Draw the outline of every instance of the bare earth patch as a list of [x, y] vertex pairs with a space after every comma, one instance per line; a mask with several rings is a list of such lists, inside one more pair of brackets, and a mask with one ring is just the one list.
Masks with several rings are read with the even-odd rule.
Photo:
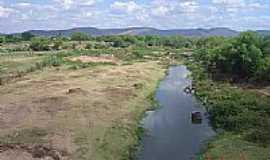
[[75, 62], [78, 61], [84, 63], [107, 63], [118, 64], [118, 60], [112, 56], [100, 56], [96, 57], [92, 56], [78, 56], [80, 57], [76, 57], [68, 58], [68, 59]]
[[39, 145], [28, 146], [24, 145], [17, 145], [14, 144], [10, 145], [0, 145], [0, 159], [3, 160], [68, 160], [67, 153], [56, 150], [45, 146]]

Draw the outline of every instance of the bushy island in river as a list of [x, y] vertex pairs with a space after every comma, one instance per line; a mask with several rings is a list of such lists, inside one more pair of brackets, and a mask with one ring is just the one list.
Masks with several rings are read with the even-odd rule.
[[270, 77], [270, 42], [270, 37], [263, 37], [251, 32], [245, 32], [234, 38], [213, 37], [199, 40], [197, 44], [198, 48], [194, 53], [193, 58], [186, 62], [193, 73], [194, 84], [196, 89], [196, 95], [205, 105], [211, 117], [211, 122], [213, 126], [219, 134], [214, 140], [209, 143], [208, 149], [203, 156], [209, 156], [215, 159], [223, 158], [233, 160], [243, 159], [260, 160], [265, 160], [270, 158], [270, 106], [270, 92], [269, 87]]

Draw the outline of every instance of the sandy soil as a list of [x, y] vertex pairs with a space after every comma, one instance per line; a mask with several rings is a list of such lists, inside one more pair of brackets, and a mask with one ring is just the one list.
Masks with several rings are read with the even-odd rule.
[[118, 64], [118, 60], [112, 56], [110, 55], [106, 56], [101, 56], [97, 57], [89, 56], [81, 56], [69, 58], [68, 59], [72, 61], [79, 61], [85, 63], [93, 62], [94, 63], [109, 63]]

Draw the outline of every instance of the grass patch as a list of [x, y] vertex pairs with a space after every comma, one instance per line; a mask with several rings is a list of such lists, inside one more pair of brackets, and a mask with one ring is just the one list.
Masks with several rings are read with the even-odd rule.
[[7, 135], [0, 137], [0, 143], [1, 145], [22, 144], [26, 145], [35, 144], [41, 144], [47, 142], [43, 139], [46, 135], [47, 137], [48, 132], [47, 130], [39, 128], [31, 128], [29, 129], [23, 129], [16, 132], [12, 134]]
[[[266, 160], [270, 158], [270, 148], [264, 147], [258, 144], [246, 141], [242, 135], [241, 135], [228, 132], [223, 134], [222, 134], [217, 137], [209, 144], [207, 152], [209, 156], [210, 154], [212, 159], [219, 159], [224, 156], [224, 159], [232, 160], [236, 160], [243, 159], [242, 157], [243, 157], [248, 160]], [[202, 157], [206, 157], [205, 153]]]
[[[159, 80], [164, 76], [164, 70], [158, 65], [154, 65], [156, 68], [151, 69], [151, 74], [144, 73], [145, 75], [137, 82], [134, 84], [139, 84], [139, 88], [133, 85], [134, 89], [134, 93], [136, 96], [124, 101], [122, 105], [125, 109], [119, 112], [123, 112], [126, 114], [121, 113], [117, 113], [123, 115], [118, 118], [112, 121], [110, 125], [108, 126], [104, 124], [106, 126], [98, 125], [93, 125], [92, 127], [76, 129], [75, 142], [78, 148], [75, 159], [88, 159], [92, 157], [97, 160], [113, 160], [117, 159], [122, 160], [128, 160], [136, 158], [136, 152], [140, 143], [140, 140], [143, 134], [143, 129], [140, 125], [140, 122], [146, 110], [147, 110], [153, 106], [153, 94], [155, 90]], [[148, 64], [145, 69], [150, 72], [149, 67], [147, 70]], [[148, 75], [149, 78], [143, 77]], [[141, 68], [139, 65], [137, 70]], [[83, 107], [87, 109], [89, 107]], [[135, 63], [134, 66], [137, 66]], [[95, 124], [96, 122], [92, 122]]]

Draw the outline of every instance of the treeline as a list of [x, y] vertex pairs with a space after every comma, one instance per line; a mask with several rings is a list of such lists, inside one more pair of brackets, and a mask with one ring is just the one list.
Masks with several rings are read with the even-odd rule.
[[[234, 83], [242, 84], [239, 86], [244, 86], [253, 84], [253, 87], [261, 87], [261, 85], [269, 85], [270, 79], [270, 36], [261, 36], [253, 32], [244, 32], [239, 35], [240, 36], [224, 38], [226, 37], [215, 37], [201, 38], [196, 40], [195, 45], [196, 49], [193, 55], [195, 59], [190, 64], [193, 71], [193, 76], [196, 88], [196, 94], [206, 105], [207, 109], [210, 114], [212, 125], [216, 128], [239, 134], [244, 138], [253, 142], [260, 143], [264, 145], [270, 145], [270, 101], [269, 97], [256, 90], [250, 90], [239, 87]], [[224, 81], [220, 82], [216, 81], [216, 77]], [[228, 81], [233, 83], [225, 83]]]
[[19, 35], [8, 35], [0, 36], [0, 43], [8, 43], [26, 41], [28, 46], [24, 47], [20, 47], [24, 50], [42, 51], [68, 49], [97, 49], [120, 48], [126, 48], [131, 46], [150, 47], [166, 47], [175, 49], [184, 48], [195, 49], [195, 56], [198, 61], [201, 61], [208, 70], [214, 73], [222, 74], [226, 75], [234, 81], [239, 80], [266, 81], [270, 80], [270, 36], [263, 37], [254, 32], [242, 32], [238, 37], [206, 37], [200, 38], [177, 36], [161, 36], [149, 35], [145, 36], [119, 35], [105, 36], [93, 37], [87, 34], [79, 32], [75, 32], [69, 37], [58, 36], [50, 37], [37, 37], [28, 32], [26, 32]]
[[24, 32], [24, 33], [17, 35], [7, 34], [9, 35], [0, 35], [0, 44], [3, 43], [14, 43], [23, 41], [27, 41], [31, 40], [31, 38], [35, 37], [34, 35], [29, 32]]
[[242, 32], [239, 36], [230, 38], [218, 37], [214, 37], [204, 38], [197, 40], [196, 45], [198, 49], [195, 55], [196, 59], [202, 63], [207, 69], [213, 73], [224, 74], [233, 79], [233, 81], [241, 80], [250, 81], [266, 81], [270, 80], [270, 36], [263, 37], [259, 35], [254, 32]]
[[[184, 47], [189, 48], [193, 46], [194, 39], [186, 37], [180, 36], [143, 36], [121, 35], [103, 36], [97, 37], [93, 37], [87, 34], [81, 32], [77, 32], [73, 33], [70, 37], [64, 37], [60, 35], [51, 37], [37, 37], [32, 34], [28, 32], [26, 32], [19, 35], [8, 35], [0, 36], [0, 44], [7, 43], [13, 43], [25, 41], [30, 41], [30, 49], [37, 50], [41, 50], [60, 49], [64, 47], [64, 42], [72, 41], [79, 42], [79, 44], [89, 42], [85, 47], [87, 49], [96, 48], [101, 49], [105, 49], [109, 47], [124, 48], [131, 46], [159, 46], [175, 48], [182, 48]], [[53, 48], [56, 39], [57, 45]]]
[[153, 35], [141, 36], [119, 35], [121, 36], [105, 36], [97, 37], [96, 40], [100, 42], [101, 41], [108, 42], [112, 43], [113, 47], [127, 47], [131, 45], [144, 46], [160, 46], [176, 48], [192, 47], [193, 39], [191, 38], [180, 36], [157, 36]]

